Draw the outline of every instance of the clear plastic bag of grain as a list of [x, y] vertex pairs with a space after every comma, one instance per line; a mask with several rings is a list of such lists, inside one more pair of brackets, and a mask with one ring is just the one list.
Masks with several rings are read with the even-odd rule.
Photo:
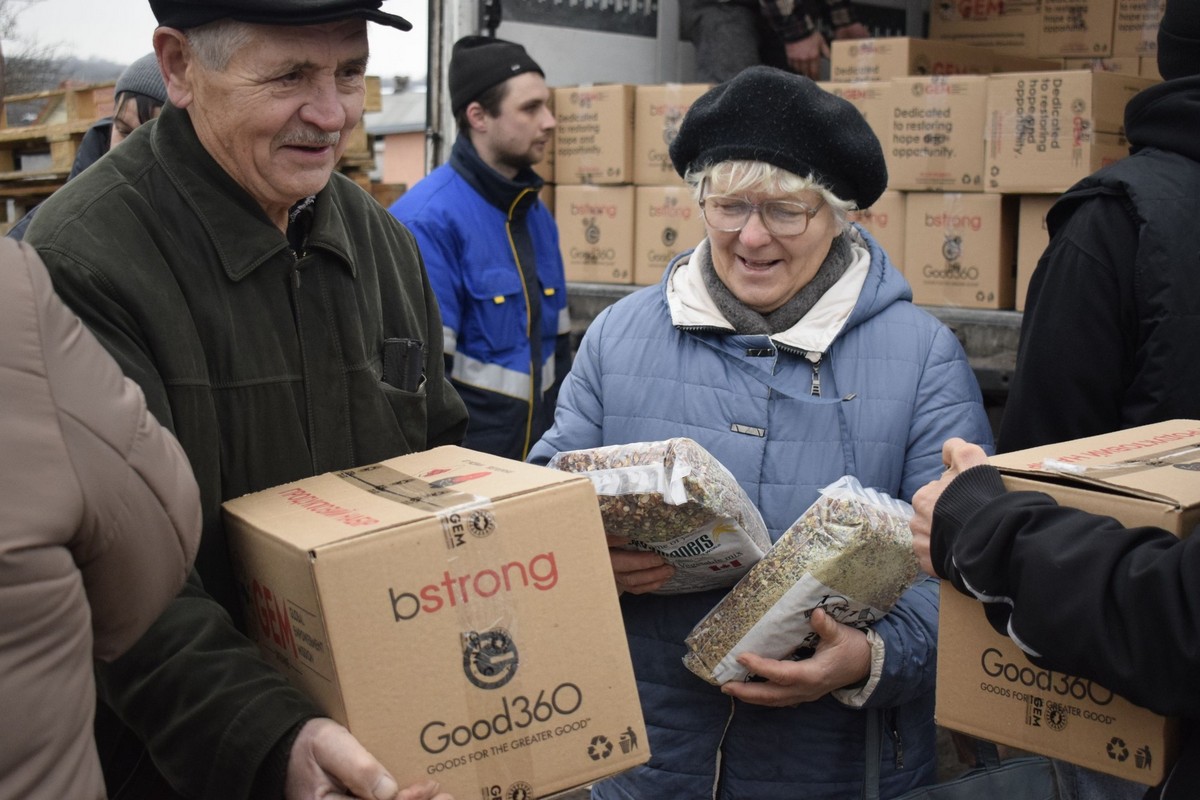
[[680, 437], [661, 441], [635, 443], [561, 452], [549, 460], [548, 467], [588, 475], [596, 489], [605, 532], [632, 540], [629, 549], [655, 551], [676, 568], [675, 575], [655, 593], [674, 594], [733, 585], [772, 545], [760, 513], [730, 472], [704, 448], [692, 439]]
[[804, 657], [815, 649], [819, 637], [813, 633], [810, 620], [813, 610], [820, 607], [839, 622], [863, 629], [890, 611], [901, 595], [921, 579], [908, 525], [913, 512], [910, 504], [863, 486], [854, 477], [846, 476], [822, 489], [820, 496], [741, 580], [693, 629], [685, 640], [689, 650], [682, 660], [689, 670], [712, 684], [746, 680], [749, 673], [735, 659], [745, 651], [769, 658]]

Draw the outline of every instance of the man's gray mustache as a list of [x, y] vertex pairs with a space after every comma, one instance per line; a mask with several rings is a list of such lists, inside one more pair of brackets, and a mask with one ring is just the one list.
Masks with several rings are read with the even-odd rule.
[[317, 147], [335, 146], [340, 140], [340, 132], [327, 133], [313, 132], [297, 132], [287, 134], [281, 141], [281, 145], [286, 146]]

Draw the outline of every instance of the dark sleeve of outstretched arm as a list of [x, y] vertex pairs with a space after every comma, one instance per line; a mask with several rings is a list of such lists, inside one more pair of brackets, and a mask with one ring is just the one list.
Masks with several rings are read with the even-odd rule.
[[935, 570], [961, 591], [984, 601], [992, 625], [1024, 646], [1038, 666], [1094, 680], [1105, 687], [1161, 714], [1200, 718], [1200, 616], [1200, 535], [1181, 540], [1156, 527], [1125, 528], [1114, 519], [1064, 507], [1040, 492], [1005, 492], [998, 471], [988, 465], [965, 471], [940, 497], [933, 518], [931, 553]]

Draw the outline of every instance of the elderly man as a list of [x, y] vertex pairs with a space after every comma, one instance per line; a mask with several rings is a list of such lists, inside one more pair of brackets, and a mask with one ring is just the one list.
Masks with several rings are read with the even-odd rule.
[[389, 210], [415, 234], [441, 306], [451, 380], [469, 409], [470, 419], [465, 442], [467, 447], [521, 460], [552, 423], [559, 386], [570, 366], [570, 331], [564, 270], [554, 218], [537, 197], [544, 181], [530, 168], [542, 160], [556, 121], [548, 105], [550, 94], [541, 69], [520, 44], [482, 36], [468, 36], [455, 43], [449, 67], [449, 93], [459, 132], [449, 160], [404, 194]]
[[188, 454], [201, 490], [205, 525], [196, 573], [183, 592], [128, 654], [100, 670], [98, 739], [110, 792], [114, 797], [289, 798], [343, 797], [426, 799], [438, 791], [432, 781], [400, 791], [395, 780], [346, 730], [326, 718], [267, 662], [241, 630], [241, 607], [220, 518], [221, 501], [288, 481], [462, 440], [466, 410], [444, 377], [440, 315], [412, 236], [362, 190], [333, 170], [363, 109], [368, 20], [408, 30], [407, 21], [379, 10], [382, 0], [244, 0], [226, 3], [150, 0], [158, 22], [153, 44], [167, 84], [169, 103], [158, 119], [136, 130], [125, 143], [49, 199], [26, 235], [49, 266], [57, 289], [144, 390], [153, 414], [176, 434]]

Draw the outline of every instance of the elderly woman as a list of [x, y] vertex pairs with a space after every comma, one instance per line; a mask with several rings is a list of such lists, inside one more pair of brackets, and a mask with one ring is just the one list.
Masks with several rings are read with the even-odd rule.
[[[605, 309], [589, 327], [560, 398], [554, 426], [532, 450], [530, 460], [543, 464], [558, 451], [690, 436], [730, 469], [759, 508], [775, 540], [817, 499], [820, 488], [845, 475], [905, 501], [942, 470], [941, 443], [953, 435], [990, 444], [991, 436], [977, 383], [953, 332], [912, 304], [910, 288], [873, 239], [846, 219], [850, 209], [869, 207], [887, 186], [880, 144], [855, 108], [802, 77], [768, 67], [753, 67], [709, 91], [691, 107], [670, 150], [674, 165], [694, 189], [707, 227], [706, 240], [670, 264], [660, 286], [642, 290]], [[888, 615], [864, 632], [813, 614], [821, 645], [807, 661], [777, 661], [746, 654], [740, 660], [760, 680], [714, 688], [684, 668], [685, 636], [724, 592], [654, 595], [672, 571], [653, 553], [610, 549], [650, 740], [650, 762], [593, 787], [596, 798], [736, 798], [740, 800], [856, 798], [863, 789], [867, 720], [882, 725], [881, 795], [889, 798], [935, 778], [935, 728], [932, 720], [937, 628], [937, 584], [929, 579], [907, 592]]]

